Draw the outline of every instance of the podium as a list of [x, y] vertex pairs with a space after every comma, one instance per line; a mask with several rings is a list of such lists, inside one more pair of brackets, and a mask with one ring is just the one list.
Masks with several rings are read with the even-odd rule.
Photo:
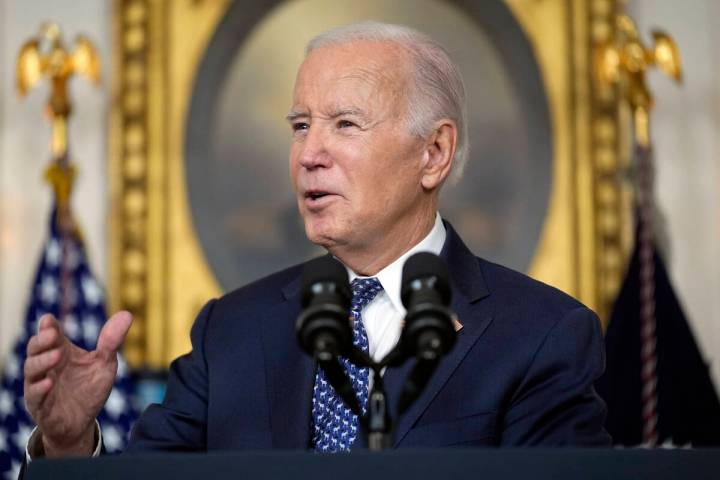
[[350, 480], [400, 480], [501, 479], [505, 480], [520, 479], [588, 480], [599, 479], [679, 479], [687, 480], [720, 478], [720, 449], [677, 450], [605, 449], [448, 449], [444, 450], [408, 450], [383, 453], [357, 452], [346, 454], [317, 454], [305, 452], [281, 452], [277, 451], [242, 453], [124, 455], [87, 459], [37, 460], [30, 464], [26, 479], [98, 479], [159, 478], [207, 480], [217, 478], [316, 480], [320, 478]]

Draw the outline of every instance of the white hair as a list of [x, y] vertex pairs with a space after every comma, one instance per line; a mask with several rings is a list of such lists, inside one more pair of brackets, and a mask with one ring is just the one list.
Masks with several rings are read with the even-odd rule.
[[425, 137], [431, 134], [434, 122], [445, 118], [454, 121], [457, 127], [457, 144], [450, 179], [452, 183], [460, 179], [468, 154], [467, 121], [464, 84], [459, 69], [443, 46], [425, 34], [406, 26], [369, 21], [334, 28], [316, 36], [306, 46], [306, 55], [317, 49], [329, 46], [350, 43], [356, 41], [385, 41], [397, 44], [409, 52], [413, 65], [414, 87], [409, 94], [408, 103], [408, 126], [412, 134]]

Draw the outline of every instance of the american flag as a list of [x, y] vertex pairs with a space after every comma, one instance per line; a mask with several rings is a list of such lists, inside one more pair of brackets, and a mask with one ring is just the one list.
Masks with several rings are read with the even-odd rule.
[[[50, 235], [44, 246], [41, 259], [32, 288], [23, 331], [9, 356], [3, 363], [0, 386], [0, 477], [17, 478], [24, 455], [27, 441], [34, 425], [25, 408], [23, 394], [23, 367], [26, 355], [26, 345], [30, 337], [36, 333], [38, 321], [43, 314], [51, 313], [58, 318], [66, 334], [76, 345], [87, 350], [95, 349], [99, 332], [106, 318], [103, 289], [96, 280], [89, 268], [83, 243], [76, 232], [61, 239], [57, 223], [58, 215], [55, 208], [50, 217]], [[101, 427], [104, 446], [108, 453], [117, 453], [124, 449], [132, 423], [138, 416], [132, 402], [132, 386], [124, 359], [119, 355], [117, 376], [110, 395], [98, 418]], [[62, 308], [65, 312], [61, 316], [61, 292], [63, 293]]]

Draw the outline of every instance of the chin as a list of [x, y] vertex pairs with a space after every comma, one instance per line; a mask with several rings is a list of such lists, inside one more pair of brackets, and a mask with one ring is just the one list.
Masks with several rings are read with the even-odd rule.
[[315, 220], [305, 220], [305, 232], [308, 240], [314, 244], [325, 247], [332, 237], [332, 230], [323, 222]]
[[305, 232], [309, 241], [316, 245], [329, 249], [340, 244], [342, 236], [341, 233], [341, 229], [338, 228], [330, 222], [320, 219], [305, 219]]

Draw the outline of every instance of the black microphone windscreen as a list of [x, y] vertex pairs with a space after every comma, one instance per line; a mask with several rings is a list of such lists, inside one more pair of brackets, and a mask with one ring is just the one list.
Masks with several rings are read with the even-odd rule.
[[328, 283], [336, 285], [340, 294], [348, 299], [352, 296], [349, 287], [349, 278], [347, 270], [341, 262], [329, 255], [326, 255], [310, 261], [306, 264], [302, 273], [300, 281], [300, 289], [303, 306], [308, 299], [313, 295], [312, 286], [318, 283]]
[[434, 288], [447, 300], [449, 300], [450, 292], [450, 279], [447, 267], [442, 259], [438, 256], [429, 252], [419, 252], [409, 257], [404, 263], [402, 275], [402, 291], [404, 292], [414, 280], [430, 277], [436, 277], [436, 282]]

